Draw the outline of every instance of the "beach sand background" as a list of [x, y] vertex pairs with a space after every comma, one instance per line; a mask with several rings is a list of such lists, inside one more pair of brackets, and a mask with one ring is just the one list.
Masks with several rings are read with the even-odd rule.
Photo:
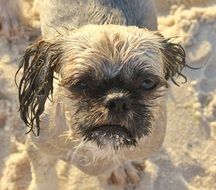
[[[163, 147], [159, 153], [146, 161], [146, 168], [143, 174], [142, 180], [137, 190], [216, 190], [216, 0], [156, 0], [159, 14], [159, 30], [165, 37], [178, 37], [176, 40], [180, 42], [185, 47], [187, 55], [187, 63], [194, 67], [202, 67], [200, 70], [194, 70], [186, 69], [185, 72], [188, 78], [188, 82], [180, 87], [172, 85], [167, 102], [168, 108], [168, 123], [166, 137]], [[25, 143], [25, 129], [24, 125], [19, 118], [17, 103], [17, 90], [14, 83], [14, 75], [17, 69], [20, 56], [31, 40], [36, 38], [39, 28], [39, 22], [30, 5], [26, 2], [26, 14], [29, 18], [30, 23], [37, 29], [27, 31], [30, 37], [26, 39], [23, 38], [10, 42], [2, 35], [0, 35], [0, 190], [26, 190], [31, 180], [30, 165], [25, 152], [24, 141]], [[61, 160], [57, 165], [58, 174], [62, 189], [75, 190], [100, 190], [99, 183], [96, 177], [87, 176], [74, 167], [68, 165]], [[106, 187], [109, 190], [114, 188]]]

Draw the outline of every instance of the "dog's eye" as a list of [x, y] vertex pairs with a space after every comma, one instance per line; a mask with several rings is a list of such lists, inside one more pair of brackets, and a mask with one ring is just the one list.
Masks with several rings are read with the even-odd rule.
[[72, 88], [75, 89], [73, 88], [80, 90], [84, 90], [88, 88], [88, 85], [85, 83], [81, 81], [78, 82], [70, 87]]
[[150, 90], [156, 87], [157, 86], [156, 82], [151, 79], [145, 79], [140, 86], [142, 89], [146, 90]]

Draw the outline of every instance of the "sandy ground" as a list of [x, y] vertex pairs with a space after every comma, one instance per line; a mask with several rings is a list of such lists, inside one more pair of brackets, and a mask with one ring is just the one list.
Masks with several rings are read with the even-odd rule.
[[[184, 70], [188, 77], [188, 83], [179, 87], [172, 85], [170, 95], [167, 101], [168, 107], [168, 125], [166, 137], [163, 147], [158, 154], [146, 161], [146, 168], [143, 174], [143, 178], [137, 190], [216, 190], [216, 73], [216, 0], [156, 0], [158, 5], [159, 15], [159, 29], [162, 34], [168, 37], [179, 36], [178, 41], [181, 41], [186, 49], [188, 64], [195, 67], [203, 67], [198, 70]], [[20, 39], [9, 43], [4, 36], [0, 35], [0, 181], [0, 190], [26, 190], [31, 180], [30, 166], [24, 150], [25, 133], [24, 126], [20, 120], [17, 110], [17, 93], [14, 81], [14, 74], [17, 68], [19, 58], [22, 52], [29, 43], [29, 39]], [[56, 166], [58, 171], [59, 179], [62, 185], [62, 189], [75, 190], [97, 190], [101, 189], [97, 178], [87, 176], [75, 168], [60, 161]], [[32, 21], [33, 26], [37, 26], [37, 21], [36, 24]], [[111, 189], [110, 186], [105, 189]]]

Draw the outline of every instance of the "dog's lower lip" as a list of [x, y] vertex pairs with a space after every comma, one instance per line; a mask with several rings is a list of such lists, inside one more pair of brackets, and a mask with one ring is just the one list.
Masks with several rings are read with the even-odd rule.
[[96, 142], [99, 147], [102, 147], [108, 145], [106, 144], [110, 144], [114, 149], [118, 149], [121, 147], [127, 146], [125, 147], [135, 146], [137, 142], [135, 138], [133, 137], [131, 133], [126, 127], [116, 124], [101, 124], [103, 125], [99, 125], [93, 126], [87, 130], [85, 131], [84, 138], [85, 141], [91, 141]]
[[120, 136], [124, 133], [128, 134], [129, 135], [130, 135], [129, 131], [123, 126], [116, 124], [101, 124], [103, 125], [98, 125], [94, 126], [90, 129], [90, 133], [95, 134], [99, 134], [103, 136], [105, 136], [111, 138], [114, 136], [118, 138]]

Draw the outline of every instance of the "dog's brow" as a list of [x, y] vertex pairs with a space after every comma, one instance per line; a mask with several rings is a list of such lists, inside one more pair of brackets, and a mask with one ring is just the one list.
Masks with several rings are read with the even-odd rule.
[[94, 77], [87, 72], [85, 73], [74, 74], [73, 76], [73, 73], [69, 79], [65, 79], [64, 82], [66, 85], [70, 84], [74, 84], [78, 82], [79, 81], [85, 81], [83, 82], [87, 81], [89, 84], [93, 79], [94, 81]]

